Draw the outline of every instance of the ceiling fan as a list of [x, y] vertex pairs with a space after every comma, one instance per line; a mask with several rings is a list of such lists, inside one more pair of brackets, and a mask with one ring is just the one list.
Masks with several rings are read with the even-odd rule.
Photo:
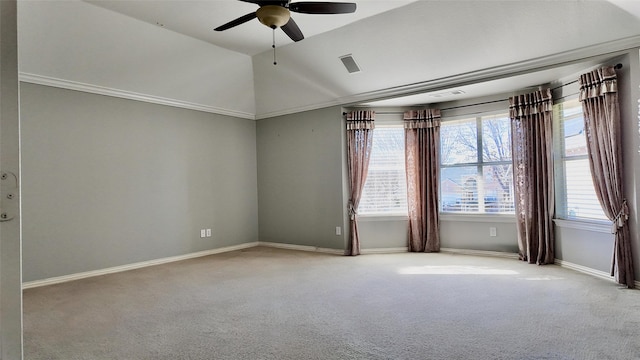
[[245, 2], [257, 4], [259, 7], [257, 11], [247, 14], [218, 27], [213, 30], [218, 31], [223, 31], [249, 21], [256, 18], [263, 24], [275, 30], [279, 27], [295, 42], [305, 39], [298, 26], [290, 15], [290, 11], [308, 14], [336, 14], [353, 13], [356, 9], [356, 3], [332, 2], [300, 2], [290, 3], [290, 0], [277, 1], [263, 0], [238, 0]]

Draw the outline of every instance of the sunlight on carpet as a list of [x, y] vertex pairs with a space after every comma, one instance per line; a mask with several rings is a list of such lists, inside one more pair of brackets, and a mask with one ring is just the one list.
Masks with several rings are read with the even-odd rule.
[[519, 273], [513, 270], [501, 269], [487, 267], [469, 266], [452, 265], [450, 266], [417, 266], [403, 267], [398, 269], [398, 273], [404, 275], [516, 275]]

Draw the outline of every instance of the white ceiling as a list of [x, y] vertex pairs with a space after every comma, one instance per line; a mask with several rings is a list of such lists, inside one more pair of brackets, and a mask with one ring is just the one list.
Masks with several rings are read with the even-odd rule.
[[[256, 19], [222, 32], [213, 31], [214, 28], [258, 9], [258, 5], [236, 0], [129, 0], [125, 1], [103, 0], [85, 0], [85, 1], [116, 12], [195, 38], [199, 39], [224, 48], [249, 55], [253, 55], [270, 50], [273, 38], [272, 30], [262, 24]], [[417, 0], [357, 0], [357, 12], [349, 14], [325, 15], [311, 15], [291, 12], [293, 17], [306, 38], [335, 29], [360, 20], [410, 3]], [[294, 42], [280, 30], [276, 31], [276, 44], [280, 46]], [[322, 0], [332, 2], [354, 2], [351, 0]]]
[[[254, 20], [223, 32], [214, 32], [213, 28], [255, 10], [257, 5], [236, 0], [27, 0], [18, 2], [20, 72], [32, 81], [109, 94], [117, 94], [245, 118], [259, 119], [338, 105], [401, 106], [438, 103], [507, 93], [554, 82], [615, 56], [617, 51], [640, 47], [640, 1], [610, 0], [567, 0], [495, 1], [469, 0], [351, 0], [359, 6], [354, 14], [326, 15], [292, 14], [307, 38], [294, 44], [281, 30], [276, 32], [278, 66], [272, 66], [272, 30]], [[338, 57], [351, 53], [363, 71], [349, 75]], [[463, 94], [431, 96], [452, 90], [462, 90]]]
[[529, 91], [540, 86], [549, 87], [558, 87], [570, 82], [574, 82], [581, 73], [604, 62], [609, 62], [617, 60], [606, 55], [604, 56], [538, 71], [491, 80], [434, 91], [422, 92], [410, 95], [406, 95], [361, 103], [359, 106], [376, 107], [402, 107], [426, 105], [434, 103], [445, 103], [451, 101], [458, 101], [481, 98], [499, 94], [503, 96], [507, 94], [512, 95], [518, 92]]

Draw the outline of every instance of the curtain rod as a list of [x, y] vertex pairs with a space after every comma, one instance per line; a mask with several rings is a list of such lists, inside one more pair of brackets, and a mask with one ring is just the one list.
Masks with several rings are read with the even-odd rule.
[[[554, 88], [550, 89], [553, 91], [568, 85], [573, 84], [579, 81], [579, 79], [572, 81]], [[624, 66], [620, 63], [619, 63], [614, 66], [614, 69], [620, 69]]]
[[[477, 103], [465, 105], [463, 105], [440, 109], [441, 111], [448, 110], [452, 110], [462, 108], [476, 106], [507, 101], [510, 99], [502, 99], [491, 101]], [[551, 89], [553, 91], [577, 82], [580, 80], [575, 80], [564, 84], [560, 85]], [[401, 114], [405, 113], [402, 111], [394, 111], [390, 112], [375, 112], [378, 114], [385, 114], [390, 115]], [[621, 69], [623, 66], [620, 62], [614, 66], [614, 69]], [[347, 115], [347, 112], [343, 112], [343, 116]]]

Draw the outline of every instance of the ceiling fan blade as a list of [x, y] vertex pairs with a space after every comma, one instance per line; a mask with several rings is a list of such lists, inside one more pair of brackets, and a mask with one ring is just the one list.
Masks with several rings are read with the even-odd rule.
[[286, 6], [288, 2], [287, 0], [239, 0], [239, 1], [257, 4], [260, 6], [269, 5], [273, 5]]
[[356, 3], [325, 2], [297, 2], [289, 4], [289, 10], [300, 13], [315, 14], [338, 14], [351, 13], [355, 12], [356, 8]]
[[290, 18], [287, 24], [283, 25], [281, 28], [292, 40], [296, 42], [304, 39], [304, 37], [301, 31], [298, 26], [293, 19], [294, 18]]
[[243, 16], [229, 22], [214, 29], [216, 31], [223, 31], [236, 26], [244, 23], [256, 18], [256, 14], [254, 11], [253, 13], [247, 14]]

